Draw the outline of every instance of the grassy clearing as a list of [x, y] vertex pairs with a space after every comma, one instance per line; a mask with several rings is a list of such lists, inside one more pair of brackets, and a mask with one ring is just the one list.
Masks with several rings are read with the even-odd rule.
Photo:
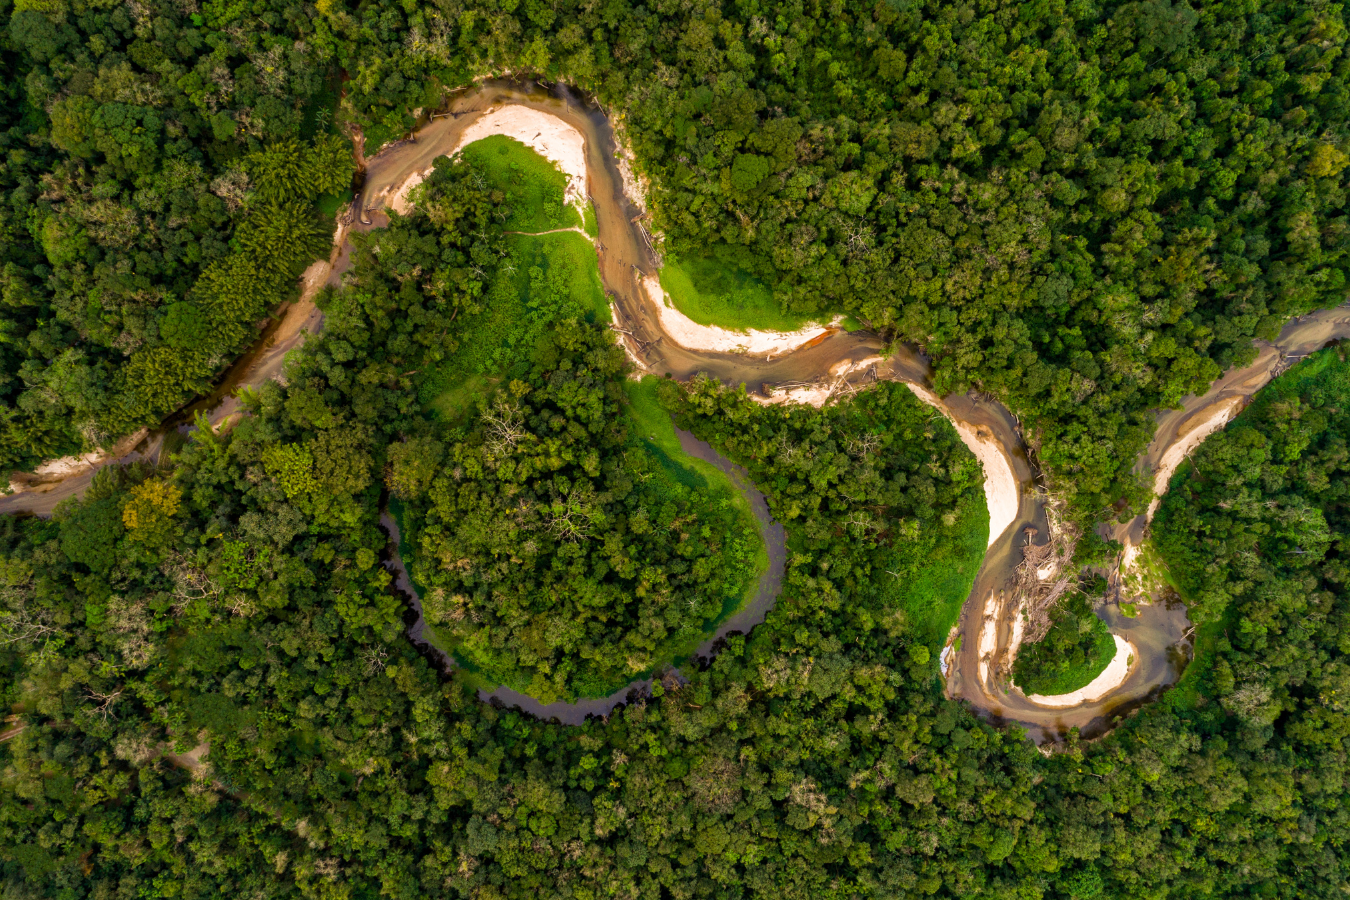
[[316, 204], [321, 214], [327, 217], [335, 217], [339, 210], [351, 203], [355, 193], [349, 188], [340, 194], [324, 194], [317, 199]]
[[[444, 421], [456, 421], [473, 408], [475, 400], [500, 379], [527, 372], [534, 350], [558, 321], [568, 317], [608, 323], [610, 314], [592, 243], [575, 231], [549, 234], [509, 234], [504, 237], [508, 254], [502, 261], [480, 311], [465, 316], [455, 338], [459, 346], [439, 368], [422, 383], [422, 403]], [[484, 172], [494, 188], [503, 192], [510, 212], [503, 228], [508, 231], [538, 232], [580, 225], [581, 217], [563, 202], [567, 179], [551, 162], [520, 142], [498, 135], [471, 143], [461, 152]]]
[[[629, 400], [628, 412], [632, 421], [631, 432], [640, 439], [648, 450], [655, 453], [674, 480], [692, 487], [718, 491], [724, 490], [729, 494], [734, 506], [752, 522], [753, 516], [748, 499], [736, 490], [729, 477], [714, 465], [686, 454], [680, 446], [670, 414], [661, 404], [657, 394], [660, 379], [649, 375], [639, 381], [631, 380], [624, 381], [624, 388]], [[761, 541], [757, 570], [762, 572], [768, 561]], [[746, 599], [755, 592], [752, 586]]]
[[583, 227], [587, 235], [594, 239], [598, 238], [598, 224], [593, 204], [588, 202], [586, 206]]
[[962, 607], [969, 595], [987, 548], [989, 518], [982, 492], [958, 509], [952, 525], [942, 527], [924, 550], [911, 549], [906, 555], [911, 558], [918, 554], [923, 560], [918, 565], [887, 567], [890, 571], [903, 572], [909, 567], [911, 571], [898, 579], [886, 572], [877, 573], [886, 585], [883, 589], [883, 602], [903, 611], [909, 629], [925, 644], [940, 648], [959, 618]]
[[[504, 380], [527, 373], [538, 348], [559, 321], [573, 317], [600, 324], [610, 321], [609, 303], [601, 283], [594, 247], [583, 235], [571, 231], [548, 234], [507, 234], [506, 253], [478, 312], [461, 316], [455, 335], [457, 346], [442, 366], [424, 381], [421, 400], [437, 419], [448, 424], [461, 424], [474, 413], [480, 400]], [[686, 660], [720, 623], [756, 595], [759, 575], [768, 565], [768, 555], [747, 500], [736, 490], [729, 477], [715, 467], [682, 452], [670, 416], [657, 398], [658, 379], [650, 378], [640, 382], [624, 381], [633, 451], [651, 455], [665, 494], [692, 490], [704, 501], [730, 511], [746, 524], [745, 542], [735, 554], [735, 571], [748, 570], [744, 588], [723, 599], [722, 610], [697, 633], [674, 635], [653, 654], [659, 668]], [[503, 227], [508, 231], [538, 232], [583, 224], [577, 212], [562, 203], [565, 179], [554, 166], [525, 146], [507, 138], [491, 138], [470, 145], [464, 153], [488, 172], [494, 187], [505, 192], [511, 211]], [[426, 638], [461, 661], [473, 686], [491, 689], [496, 684], [485, 672], [477, 672], [464, 651], [430, 628]], [[405, 538], [401, 551], [409, 567], [415, 566], [416, 523], [405, 523], [401, 506], [390, 503]], [[608, 696], [623, 685], [597, 682], [573, 681], [576, 697]], [[528, 692], [529, 681], [506, 678], [506, 686]], [[593, 231], [595, 218], [590, 210], [584, 225]], [[649, 676], [649, 671], [623, 681]]]
[[445, 420], [453, 420], [470, 408], [485, 386], [503, 377], [516, 377], [529, 369], [534, 349], [560, 319], [577, 318], [593, 322], [609, 322], [611, 313], [600, 278], [593, 247], [579, 233], [563, 232], [552, 235], [507, 235], [508, 257], [500, 264], [499, 273], [479, 312], [466, 316], [456, 337], [459, 347], [422, 385], [422, 403]]
[[509, 215], [504, 224], [506, 231], [538, 232], [561, 228], [583, 227], [582, 217], [575, 208], [566, 204], [564, 198], [568, 178], [557, 166], [523, 143], [503, 135], [494, 135], [467, 145], [461, 152], [462, 157], [479, 165], [486, 171], [491, 186], [505, 195]]
[[661, 270], [660, 281], [674, 306], [696, 323], [743, 331], [750, 329], [782, 331], [795, 331], [812, 321], [831, 319], [830, 315], [797, 315], [784, 313], [766, 285], [752, 275], [711, 258], [695, 258], [679, 261], [668, 261]]

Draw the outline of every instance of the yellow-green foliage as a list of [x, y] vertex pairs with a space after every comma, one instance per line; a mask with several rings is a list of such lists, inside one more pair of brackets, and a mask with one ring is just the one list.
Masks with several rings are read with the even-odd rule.
[[214, 368], [211, 358], [205, 352], [180, 350], [165, 346], [141, 348], [134, 353], [118, 375], [115, 384], [117, 402], [106, 420], [109, 430], [115, 433], [156, 421], [179, 404], [187, 394], [205, 391]]
[[180, 507], [182, 492], [175, 484], [158, 479], [150, 479], [132, 488], [130, 497], [123, 508], [122, 515], [123, 523], [132, 539], [147, 540], [162, 533]]
[[308, 495], [317, 490], [319, 485], [314, 473], [314, 461], [310, 449], [304, 444], [273, 445], [264, 450], [262, 457], [265, 471], [281, 486], [289, 500]]
[[354, 165], [349, 144], [337, 135], [322, 135], [310, 146], [293, 139], [279, 142], [249, 155], [245, 160], [244, 167], [252, 179], [256, 196], [265, 202], [272, 203], [306, 199], [322, 194], [340, 192], [349, 186]]
[[281, 274], [296, 274], [303, 265], [325, 251], [327, 238], [319, 228], [313, 208], [306, 203], [298, 201], [274, 201], [254, 209], [236, 232], [235, 243], [240, 253], [252, 259], [260, 269]]

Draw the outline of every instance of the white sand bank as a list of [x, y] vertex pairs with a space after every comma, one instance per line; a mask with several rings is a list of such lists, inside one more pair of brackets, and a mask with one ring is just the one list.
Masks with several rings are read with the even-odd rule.
[[1020, 602], [1012, 613], [1012, 627], [1009, 645], [1006, 654], [1005, 664], [1009, 667], [1013, 664], [1023, 642], [1026, 623], [1026, 617], [1023, 613], [1023, 607]]
[[1215, 405], [1210, 411], [1184, 434], [1179, 436], [1166, 451], [1160, 461], [1154, 477], [1153, 491], [1155, 495], [1148, 508], [1146, 519], [1150, 521], [1155, 513], [1167, 488], [1168, 483], [1183, 459], [1209, 436], [1223, 427], [1242, 407], [1245, 397], [1235, 396]]
[[911, 391], [920, 399], [942, 412], [952, 424], [963, 441], [981, 463], [985, 476], [984, 487], [990, 519], [988, 546], [992, 546], [1016, 520], [1020, 503], [1020, 494], [1010, 461], [994, 437], [981, 434], [970, 426], [953, 418], [939, 397], [922, 386], [906, 382]]
[[[584, 216], [587, 202], [587, 172], [585, 158], [585, 139], [577, 129], [554, 115], [527, 107], [509, 104], [494, 108], [472, 122], [464, 129], [456, 146], [447, 149], [445, 155], [449, 156], [471, 143], [493, 135], [505, 135], [521, 142], [555, 164], [569, 178], [564, 199]], [[424, 180], [430, 168], [414, 171], [397, 189], [387, 204], [395, 211], [405, 215], [411, 207], [408, 198], [409, 192]]]
[[658, 314], [662, 329], [670, 339], [680, 346], [692, 350], [776, 356], [795, 350], [830, 333], [837, 326], [812, 323], [794, 332], [782, 332], [753, 330], [739, 332], [714, 326], [699, 325], [679, 311], [669, 299], [656, 276], [647, 276], [642, 279], [642, 284]]
[[982, 684], [988, 684], [990, 661], [997, 646], [998, 604], [995, 598], [995, 593], [991, 591], [985, 602], [983, 610], [983, 623], [980, 635], [978, 648], [979, 666], [979, 677]]
[[770, 397], [764, 397], [751, 393], [751, 399], [763, 405], [804, 404], [820, 408], [843, 387], [848, 384], [849, 376], [866, 370], [883, 360], [878, 355], [854, 362], [843, 360], [833, 365], [827, 374], [835, 380], [806, 386], [787, 389], [775, 389]]
[[103, 460], [104, 454], [94, 451], [82, 455], [62, 457], [44, 462], [35, 468], [33, 474], [47, 480], [56, 480], [84, 470]]
[[1069, 707], [1098, 700], [1115, 690], [1126, 680], [1137, 656], [1133, 645], [1118, 634], [1113, 634], [1116, 647], [1115, 656], [1099, 676], [1086, 686], [1076, 691], [1060, 695], [1030, 695], [1027, 699], [1037, 705], [1056, 708]]

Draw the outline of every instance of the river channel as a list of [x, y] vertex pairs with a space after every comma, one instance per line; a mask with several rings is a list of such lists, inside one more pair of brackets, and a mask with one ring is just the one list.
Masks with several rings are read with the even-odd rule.
[[[641, 282], [658, 274], [660, 262], [640, 224], [645, 213], [626, 194], [614, 132], [603, 110], [560, 84], [547, 89], [532, 83], [489, 82], [457, 96], [409, 140], [389, 146], [365, 162], [364, 185], [354, 206], [350, 229], [365, 231], [388, 224], [382, 208], [397, 198], [409, 179], [419, 180], [437, 158], [457, 150], [464, 132], [475, 120], [504, 106], [522, 106], [557, 118], [583, 136], [587, 188], [598, 224], [597, 252], [601, 278], [612, 299], [616, 331], [634, 359], [649, 372], [684, 380], [702, 372], [766, 398], [777, 386], [897, 380], [930, 394], [929, 361], [914, 347], [896, 344], [882, 360], [888, 342], [874, 332], [834, 330], [790, 353], [766, 358], [679, 346], [662, 331], [659, 312]], [[1074, 727], [1091, 737], [1177, 680], [1190, 656], [1185, 607], [1160, 597], [1131, 620], [1109, 605], [1099, 614], [1137, 651], [1123, 683], [1100, 699], [1059, 709], [1035, 703], [1007, 683], [1007, 666], [1019, 638], [1011, 587], [1026, 543], [1046, 541], [1047, 515], [1038, 473], [1014, 416], [993, 398], [972, 394], [931, 398], [971, 444], [984, 443], [994, 456], [981, 455], [989, 486], [998, 468], [1016, 493], [1015, 514], [1008, 508], [1006, 527], [993, 536], [961, 618], [947, 676], [947, 693], [997, 724], [1020, 724], [1037, 743], [1061, 739]], [[1136, 466], [1138, 472], [1170, 471], [1180, 448], [1187, 451], [1232, 415], [1291, 361], [1350, 334], [1350, 309], [1325, 310], [1288, 323], [1275, 343], [1257, 342], [1256, 362], [1225, 375], [1203, 396], [1185, 398], [1181, 409], [1158, 412], [1158, 433]], [[337, 284], [350, 262], [350, 243], [340, 226], [330, 258], [310, 267], [302, 295], [236, 367], [217, 392], [194, 405], [217, 423], [232, 414], [237, 404], [224, 393], [276, 377], [286, 352], [323, 325], [311, 297], [324, 283]], [[685, 450], [724, 468], [751, 502], [772, 561], [753, 602], [724, 623], [698, 653], [706, 656], [720, 637], [762, 623], [780, 591], [784, 553], [782, 527], [771, 521], [763, 498], [740, 469], [688, 434], [680, 435]], [[60, 498], [81, 493], [97, 467], [155, 455], [163, 429], [131, 445], [46, 478], [16, 477], [21, 492], [0, 498], [0, 511], [49, 514]], [[605, 713], [649, 688], [650, 682], [637, 682], [606, 698], [546, 706], [502, 687], [481, 697], [567, 724]], [[1141, 545], [1150, 512], [1107, 530], [1130, 549]], [[390, 561], [404, 590], [416, 598], [397, 552]], [[398, 548], [397, 525], [387, 515], [383, 521]], [[421, 640], [420, 625], [413, 625], [412, 637]], [[993, 509], [996, 491], [985, 488]]]

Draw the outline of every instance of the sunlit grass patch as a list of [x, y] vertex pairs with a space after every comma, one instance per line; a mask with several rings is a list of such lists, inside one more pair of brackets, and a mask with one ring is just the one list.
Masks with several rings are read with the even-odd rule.
[[969, 596], [985, 552], [988, 539], [988, 513], [982, 492], [964, 502], [951, 515], [951, 524], [941, 523], [914, 543], [901, 544], [883, 570], [872, 575], [881, 581], [884, 604], [900, 609], [909, 631], [925, 644], [940, 646], [960, 617], [961, 608]]
[[583, 225], [582, 217], [576, 209], [564, 203], [568, 177], [553, 163], [523, 143], [503, 135], [494, 135], [471, 143], [464, 147], [460, 155], [484, 171], [491, 187], [504, 195], [505, 206], [510, 211], [503, 227], [509, 231], [537, 232]]
[[668, 261], [661, 271], [660, 281], [674, 306], [696, 323], [742, 331], [752, 329], [778, 331], [795, 331], [812, 321], [829, 320], [828, 314], [804, 315], [784, 313], [768, 286], [752, 275], [711, 258], [691, 258]]

